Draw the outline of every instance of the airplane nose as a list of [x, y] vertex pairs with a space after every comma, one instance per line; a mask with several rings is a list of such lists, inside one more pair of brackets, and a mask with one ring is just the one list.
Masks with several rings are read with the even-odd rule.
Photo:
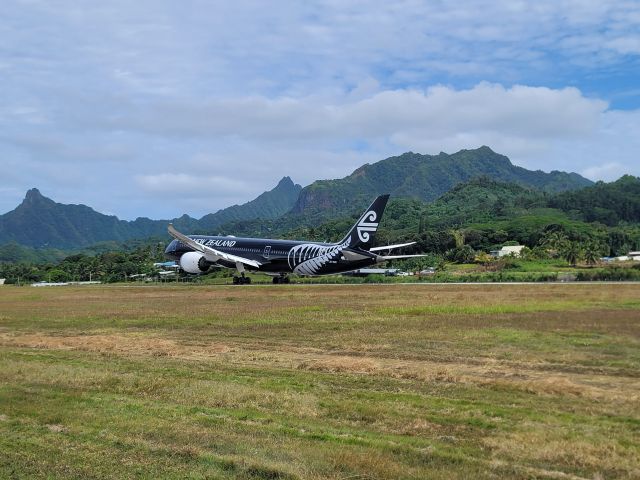
[[170, 255], [174, 254], [176, 250], [177, 240], [174, 239], [174, 240], [169, 243], [164, 251], [165, 255]]

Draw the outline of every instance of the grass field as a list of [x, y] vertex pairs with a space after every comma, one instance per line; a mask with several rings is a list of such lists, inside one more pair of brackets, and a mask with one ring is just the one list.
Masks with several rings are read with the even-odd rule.
[[539, 285], [390, 285], [225, 287], [215, 286], [0, 288], [0, 478], [360, 478], [640, 478], [640, 284], [543, 284]]

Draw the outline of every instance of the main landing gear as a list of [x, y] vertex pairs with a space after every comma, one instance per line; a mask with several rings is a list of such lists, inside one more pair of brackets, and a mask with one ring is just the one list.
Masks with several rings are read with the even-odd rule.
[[245, 277], [243, 272], [240, 276], [234, 276], [233, 279], [233, 283], [234, 285], [245, 284], [251, 284], [251, 278], [249, 277]]
[[290, 280], [288, 276], [283, 275], [281, 276], [274, 276], [272, 280], [273, 282], [273, 284], [289, 284], [290, 282]]
[[249, 277], [245, 277], [245, 272], [244, 265], [240, 262], [236, 262], [236, 268], [239, 274], [239, 276], [234, 276], [233, 279], [233, 283], [234, 285], [251, 284], [251, 278]]

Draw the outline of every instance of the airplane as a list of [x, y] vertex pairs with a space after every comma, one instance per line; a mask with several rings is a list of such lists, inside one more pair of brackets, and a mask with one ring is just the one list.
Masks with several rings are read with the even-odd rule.
[[389, 198], [388, 194], [378, 196], [341, 241], [333, 243], [225, 236], [183, 235], [169, 223], [168, 232], [175, 239], [166, 247], [165, 256], [169, 259], [176, 261], [182, 270], [191, 274], [201, 274], [206, 272], [213, 266], [220, 266], [237, 269], [239, 275], [233, 277], [233, 284], [251, 284], [251, 278], [244, 275], [246, 271], [255, 271], [273, 275], [273, 284], [290, 283], [289, 273], [311, 276], [335, 274], [363, 268], [390, 260], [426, 256], [424, 255], [381, 255], [395, 249], [415, 244], [415, 242], [384, 246], [372, 247], [376, 231]]

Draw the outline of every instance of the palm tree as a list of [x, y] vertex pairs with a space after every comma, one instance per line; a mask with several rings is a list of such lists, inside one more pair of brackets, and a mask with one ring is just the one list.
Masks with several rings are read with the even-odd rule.
[[586, 244], [584, 251], [584, 257], [586, 262], [589, 266], [593, 266], [598, 262], [600, 255], [600, 249], [598, 245], [594, 242], [590, 242]]
[[552, 257], [555, 257], [567, 248], [569, 242], [566, 236], [563, 232], [557, 231], [553, 231], [546, 233], [539, 243], [541, 246], [545, 247]]
[[582, 252], [578, 243], [576, 242], [567, 242], [567, 243], [562, 252], [562, 255], [567, 262], [574, 266], [576, 265], [581, 256]]
[[463, 230], [461, 229], [451, 229], [450, 232], [454, 239], [457, 250], [463, 247], [465, 243], [465, 234]]

